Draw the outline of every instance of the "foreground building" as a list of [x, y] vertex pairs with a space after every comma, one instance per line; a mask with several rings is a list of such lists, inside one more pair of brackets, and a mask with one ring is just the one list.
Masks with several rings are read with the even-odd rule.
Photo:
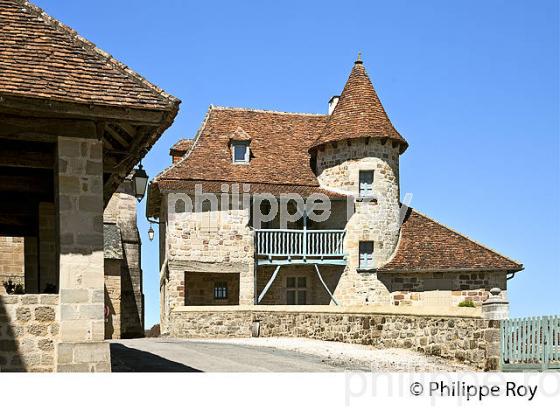
[[138, 233], [136, 229], [135, 203], [130, 180], [126, 180], [135, 166], [173, 121], [178, 111], [179, 100], [161, 90], [29, 2], [22, 0], [0, 0], [0, 230], [2, 254], [0, 261], [0, 277], [20, 282], [19, 290], [0, 297], [0, 371], [28, 370], [37, 371], [110, 371], [109, 348], [104, 337], [137, 336], [143, 331], [143, 310]]
[[[190, 334], [178, 327], [188, 325], [179, 312], [200, 306], [269, 305], [401, 306], [430, 307], [446, 313], [467, 300], [477, 307], [486, 299], [491, 288], [500, 288], [505, 299], [507, 276], [522, 269], [522, 265], [401, 204], [398, 161], [409, 145], [391, 123], [373, 87], [362, 62], [358, 58], [340, 97], [331, 98], [328, 115], [306, 114], [211, 106], [194, 140], [179, 141], [171, 150], [172, 165], [155, 178], [149, 189], [148, 215], [159, 219], [161, 260], [161, 331], [177, 335]], [[326, 220], [317, 221], [298, 211], [296, 199], [285, 201], [291, 215], [299, 215], [283, 225], [281, 216], [269, 217], [280, 197], [294, 193], [308, 200], [321, 195], [330, 199], [330, 214]], [[219, 207], [212, 206], [210, 197], [193, 207], [201, 193], [216, 193]], [[240, 204], [232, 204], [237, 192], [246, 195]], [[264, 215], [257, 222], [256, 208]]]

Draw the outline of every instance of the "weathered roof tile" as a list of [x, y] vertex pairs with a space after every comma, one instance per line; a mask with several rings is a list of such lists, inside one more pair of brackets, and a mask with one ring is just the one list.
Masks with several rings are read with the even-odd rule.
[[392, 259], [378, 271], [385, 272], [430, 272], [463, 270], [480, 271], [504, 271], [515, 272], [523, 269], [522, 265], [484, 246], [410, 208], [401, 229], [400, 238], [397, 249]]
[[176, 105], [178, 100], [157, 87], [79, 35], [72, 29], [49, 16], [36, 6], [25, 0], [0, 0], [0, 94], [36, 98], [46, 98], [59, 101], [146, 109], [167, 110]]

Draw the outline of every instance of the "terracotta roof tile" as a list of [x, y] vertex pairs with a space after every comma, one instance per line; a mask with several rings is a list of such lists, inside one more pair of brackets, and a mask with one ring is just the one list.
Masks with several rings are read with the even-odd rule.
[[405, 150], [408, 145], [405, 139], [396, 131], [384, 109], [361, 61], [356, 61], [338, 102], [325, 127], [311, 147], [315, 148], [326, 143], [350, 139], [367, 137], [378, 138], [389, 138], [401, 143], [401, 153]]
[[515, 272], [523, 269], [522, 265], [501, 255], [494, 251], [439, 223], [411, 209], [408, 213], [401, 228], [401, 234], [397, 249], [391, 260], [378, 271], [385, 272], [430, 272], [463, 270], [480, 271], [504, 271]]
[[[310, 156], [307, 151], [326, 121], [326, 115], [287, 113], [257, 110], [219, 107], [210, 107], [190, 154], [156, 177], [155, 181], [170, 180], [199, 180], [315, 186], [320, 185], [309, 164]], [[230, 141], [240, 135], [250, 138], [251, 158], [249, 164], [236, 164], [232, 161]]]
[[60, 101], [146, 109], [167, 110], [178, 104], [178, 100], [164, 92], [78, 34], [73, 30], [49, 16], [36, 6], [24, 0], [0, 0], [0, 93], [22, 97], [45, 98]]

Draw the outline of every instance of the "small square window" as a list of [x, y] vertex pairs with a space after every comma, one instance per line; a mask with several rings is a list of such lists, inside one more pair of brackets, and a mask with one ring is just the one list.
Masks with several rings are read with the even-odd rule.
[[373, 260], [374, 253], [374, 245], [373, 241], [359, 242], [359, 269], [372, 269], [374, 266], [374, 258]]
[[249, 163], [249, 154], [250, 152], [248, 143], [244, 142], [238, 142], [232, 142], [232, 154], [234, 163]]
[[216, 282], [214, 285], [214, 299], [218, 299], [222, 300], [228, 298], [228, 293], [227, 282]]
[[289, 305], [303, 305], [307, 304], [307, 278], [303, 276], [298, 276], [296, 277], [287, 277], [286, 282], [286, 303]]
[[373, 196], [374, 171], [370, 170], [360, 170], [359, 173], [359, 193], [360, 197], [369, 197]]

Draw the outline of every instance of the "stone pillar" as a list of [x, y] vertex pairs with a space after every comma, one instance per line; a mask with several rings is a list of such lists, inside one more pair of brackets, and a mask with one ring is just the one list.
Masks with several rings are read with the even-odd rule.
[[239, 305], [249, 306], [255, 304], [256, 292], [255, 266], [254, 262], [247, 264], [245, 268], [240, 272], [239, 293]]
[[59, 268], [60, 280], [60, 336], [56, 354], [56, 371], [110, 371], [110, 359], [109, 346], [104, 341], [104, 265], [103, 242], [103, 175], [102, 142], [95, 140], [58, 137], [57, 190]]
[[493, 320], [501, 320], [509, 318], [509, 302], [501, 297], [501, 289], [497, 288], [492, 288], [490, 291], [491, 296], [487, 300], [482, 303], [482, 317], [486, 319]]

